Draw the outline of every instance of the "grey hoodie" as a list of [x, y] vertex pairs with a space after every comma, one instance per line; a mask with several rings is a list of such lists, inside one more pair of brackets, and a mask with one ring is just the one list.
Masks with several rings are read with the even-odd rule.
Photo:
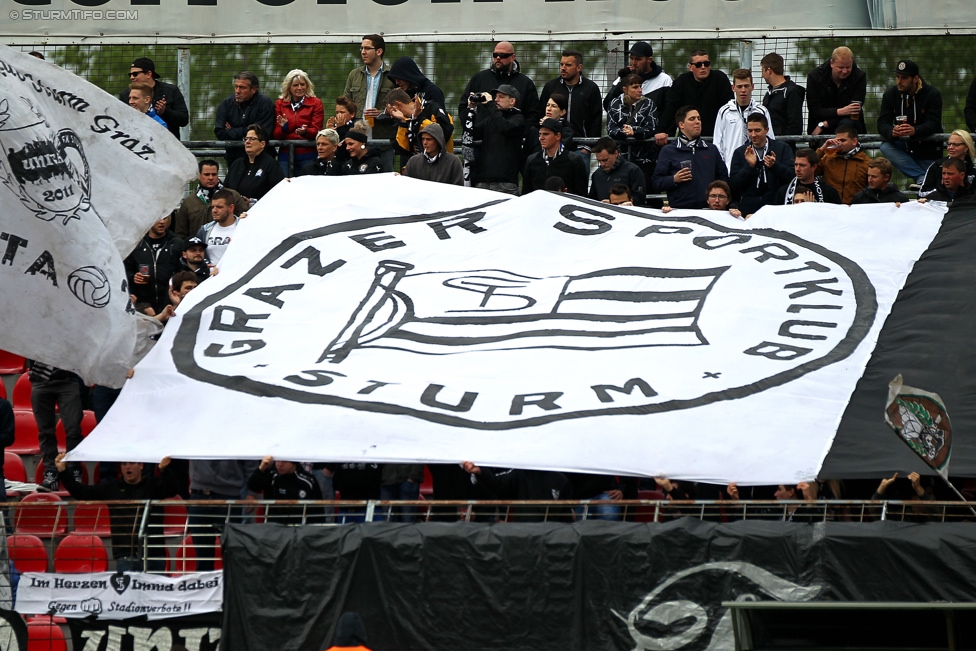
[[404, 169], [404, 176], [435, 182], [459, 185], [463, 185], [463, 172], [460, 160], [456, 155], [446, 151], [446, 145], [443, 130], [437, 123], [432, 123], [421, 130], [421, 134], [427, 133], [435, 139], [440, 147], [440, 152], [436, 158], [432, 160], [424, 153], [411, 157]]

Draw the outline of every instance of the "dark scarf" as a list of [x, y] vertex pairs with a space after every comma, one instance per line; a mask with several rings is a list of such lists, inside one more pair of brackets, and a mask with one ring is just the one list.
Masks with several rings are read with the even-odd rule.
[[209, 204], [214, 193], [224, 188], [223, 184], [219, 180], [217, 186], [211, 189], [207, 189], [200, 185], [195, 195], [205, 204]]
[[[795, 177], [788, 185], [784, 202], [785, 205], [792, 205], [795, 197], [796, 187], [798, 183], [798, 179]], [[820, 203], [824, 203], [824, 196], [822, 187], [820, 181], [820, 177], [815, 177], [813, 182], [816, 198], [816, 202]]]

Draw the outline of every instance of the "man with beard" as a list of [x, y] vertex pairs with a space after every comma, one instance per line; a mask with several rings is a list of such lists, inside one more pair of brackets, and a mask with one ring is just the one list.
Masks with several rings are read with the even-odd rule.
[[[210, 208], [210, 203], [215, 192], [224, 188], [219, 179], [219, 167], [216, 161], [208, 159], [198, 162], [198, 186], [196, 190], [183, 199], [175, 215], [174, 231], [177, 236], [184, 239], [197, 233], [200, 227], [211, 221]], [[244, 212], [248, 209], [247, 201], [236, 191], [231, 190], [234, 197], [235, 211], [239, 214]]]
[[855, 195], [867, 185], [867, 176], [868, 166], [871, 160], [861, 149], [856, 129], [848, 124], [838, 127], [836, 137], [825, 142], [817, 151], [820, 161], [820, 166], [825, 182], [832, 186], [841, 196], [843, 203], [850, 205]]
[[814, 150], [807, 148], [803, 148], [796, 151], [794, 163], [795, 178], [786, 184], [780, 187], [770, 205], [791, 205], [795, 203], [808, 202], [829, 203], [840, 204], [841, 200], [838, 192], [817, 176], [819, 158]]
[[[526, 125], [537, 125], [542, 115], [542, 111], [537, 89], [533, 81], [521, 73], [513, 44], [504, 40], [495, 45], [492, 55], [492, 63], [490, 67], [475, 74], [466, 85], [460, 97], [458, 112], [458, 121], [463, 128], [462, 135], [463, 160], [465, 172], [465, 185], [475, 186], [480, 180], [477, 160], [481, 149], [474, 145], [474, 127], [480, 104], [487, 102], [483, 98], [483, 93], [494, 91], [504, 84], [515, 89], [517, 97], [516, 106], [524, 118]], [[483, 100], [471, 103], [470, 98], [480, 96]]]
[[[649, 43], [641, 41], [634, 44], [630, 51], [630, 62], [629, 69], [642, 79], [641, 94], [651, 100], [656, 108], [653, 116], [658, 126], [654, 141], [659, 147], [665, 145], [669, 134], [673, 133], [673, 114], [666, 115], [667, 96], [672, 92], [673, 79], [653, 60], [653, 49]], [[618, 77], [604, 99], [603, 106], [609, 112], [612, 101], [623, 93], [622, 77]], [[664, 132], [662, 122], [671, 121], [672, 127], [670, 132]]]
[[678, 77], [668, 92], [658, 131], [666, 136], [674, 135], [676, 126], [676, 111], [683, 106], [695, 106], [701, 118], [702, 136], [707, 137], [714, 135], [716, 118], [720, 108], [734, 97], [731, 83], [727, 75], [719, 69], [712, 70], [712, 63], [708, 52], [700, 48], [691, 52], [688, 64], [688, 71]]
[[568, 99], [566, 119], [575, 137], [586, 138], [598, 137], [601, 133], [601, 129], [603, 113], [601, 92], [596, 83], [583, 76], [583, 54], [575, 50], [564, 50], [561, 56], [558, 77], [547, 82], [540, 95], [540, 105], [544, 107], [553, 93], [566, 95]]

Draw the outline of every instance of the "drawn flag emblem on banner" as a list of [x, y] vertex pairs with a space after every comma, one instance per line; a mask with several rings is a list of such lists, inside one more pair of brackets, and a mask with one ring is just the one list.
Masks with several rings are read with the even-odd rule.
[[698, 327], [698, 318], [709, 291], [727, 267], [691, 270], [626, 267], [601, 270], [576, 276], [532, 277], [495, 269], [470, 271], [410, 273], [415, 267], [406, 262], [388, 261], [378, 263], [372, 285], [345, 327], [318, 360], [339, 363], [358, 347], [382, 347], [428, 354], [448, 354], [478, 350], [522, 349], [539, 347], [583, 350], [645, 346], [694, 346], [708, 344]]
[[904, 442], [933, 469], [946, 479], [951, 453], [951, 425], [944, 405], [939, 395], [903, 385], [903, 377], [899, 374], [889, 384], [889, 391], [886, 405], [885, 420]]

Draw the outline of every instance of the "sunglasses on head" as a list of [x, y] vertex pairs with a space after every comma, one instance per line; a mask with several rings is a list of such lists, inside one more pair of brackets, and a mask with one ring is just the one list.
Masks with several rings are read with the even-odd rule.
[[692, 62], [691, 65], [698, 68], [706, 67], [710, 67], [710, 61], [705, 60], [707, 61]]
[[492, 55], [493, 58], [507, 59], [515, 55], [513, 54], [515, 53], [509, 53], [493, 52]]

